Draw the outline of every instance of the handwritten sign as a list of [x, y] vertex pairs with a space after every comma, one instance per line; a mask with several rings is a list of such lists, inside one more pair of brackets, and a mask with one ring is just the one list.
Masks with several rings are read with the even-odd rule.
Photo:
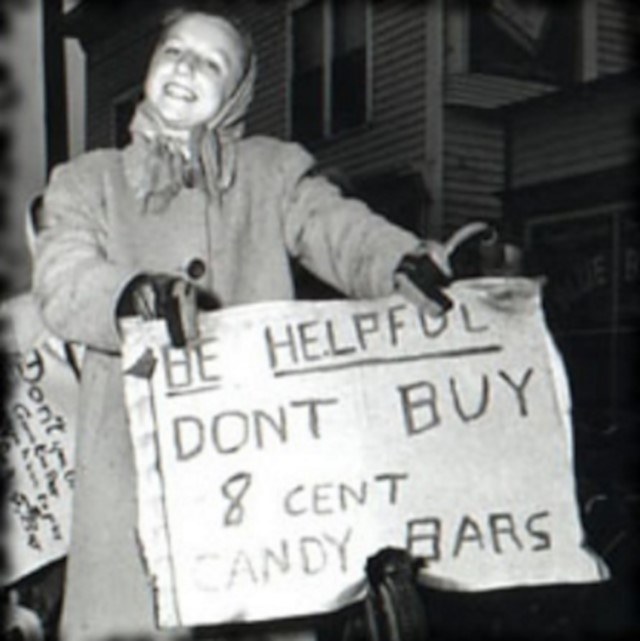
[[132, 321], [125, 329], [124, 378], [138, 473], [141, 533], [148, 565], [154, 577], [161, 625], [190, 625], [262, 620], [324, 612], [354, 601], [362, 595], [365, 559], [387, 545], [400, 546], [426, 561], [422, 580], [446, 589], [479, 590], [510, 586], [600, 580], [607, 571], [582, 545], [582, 532], [575, 501], [568, 396], [563, 370], [543, 323], [537, 284], [524, 279], [457, 282], [451, 290], [457, 304], [447, 316], [433, 319], [399, 297], [362, 302], [272, 303], [235, 308], [202, 316], [200, 343], [186, 350], [169, 347], [163, 322]]
[[0, 577], [1, 584], [12, 583], [45, 565], [66, 555], [68, 550], [74, 475], [74, 451], [75, 417], [78, 399], [78, 381], [66, 358], [63, 343], [46, 332], [34, 331], [37, 320], [31, 299], [16, 299], [16, 304], [3, 307], [2, 316], [16, 326], [26, 322], [36, 338], [26, 347], [10, 339], [9, 378], [11, 390], [6, 406], [7, 421], [0, 427], [0, 468], [8, 487], [7, 516], [7, 548], [11, 562], [7, 572]]

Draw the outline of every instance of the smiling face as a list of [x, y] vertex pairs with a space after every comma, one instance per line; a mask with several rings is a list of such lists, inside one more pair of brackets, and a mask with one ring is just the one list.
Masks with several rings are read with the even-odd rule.
[[239, 82], [243, 72], [244, 48], [241, 37], [231, 25], [223, 19], [203, 14], [188, 14], [171, 26], [154, 52], [145, 83], [145, 94], [167, 125], [174, 128], [187, 129], [210, 121], [218, 112]]

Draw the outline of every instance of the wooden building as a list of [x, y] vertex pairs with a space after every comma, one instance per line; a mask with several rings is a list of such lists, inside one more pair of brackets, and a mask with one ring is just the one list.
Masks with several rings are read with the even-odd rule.
[[[532, 271], [548, 276], [547, 299], [550, 322], [568, 361], [577, 407], [611, 411], [634, 406], [630, 354], [637, 341], [638, 300], [633, 287], [638, 278], [637, 227], [632, 218], [635, 159], [634, 110], [640, 96], [632, 74], [634, 30], [637, 26], [635, 3], [624, 0], [571, 0], [566, 2], [507, 0], [273, 0], [215, 1], [200, 3], [239, 15], [252, 33], [259, 56], [259, 76], [248, 130], [304, 142], [316, 155], [322, 167], [351, 192], [356, 193], [394, 221], [421, 234], [442, 237], [468, 220], [489, 220], [527, 248]], [[80, 38], [87, 57], [87, 147], [126, 144], [128, 122], [138, 96], [162, 12], [179, 1], [84, 0], [65, 16], [66, 35]]]

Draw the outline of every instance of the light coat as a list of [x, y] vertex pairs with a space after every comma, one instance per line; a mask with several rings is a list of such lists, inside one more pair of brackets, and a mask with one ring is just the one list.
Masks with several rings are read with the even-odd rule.
[[146, 210], [127, 180], [135, 149], [92, 151], [55, 170], [45, 195], [46, 227], [37, 240], [34, 288], [46, 322], [59, 336], [88, 346], [83, 372], [77, 451], [76, 491], [63, 620], [63, 638], [70, 641], [104, 638], [111, 635], [154, 634], [152, 588], [143, 567], [135, 531], [136, 519], [135, 472], [124, 407], [115, 306], [126, 284], [138, 273], [184, 273], [193, 259], [203, 260], [207, 269], [197, 284], [214, 291], [224, 306], [294, 297], [289, 258], [296, 258], [311, 271], [351, 297], [377, 297], [393, 292], [393, 272], [403, 254], [416, 249], [419, 239], [374, 215], [360, 202], [343, 198], [338, 189], [313, 171], [313, 158], [297, 145], [256, 136], [239, 142], [234, 184], [218, 198], [209, 198], [201, 188], [183, 188], [160, 210]]

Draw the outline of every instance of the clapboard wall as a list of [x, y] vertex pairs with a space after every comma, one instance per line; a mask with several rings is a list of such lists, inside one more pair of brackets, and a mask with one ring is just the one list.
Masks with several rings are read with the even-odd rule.
[[473, 109], [461, 107], [447, 107], [445, 114], [444, 188], [443, 195], [446, 218], [446, 228], [449, 232], [470, 220], [497, 220], [501, 217], [502, 207], [500, 194], [504, 186], [505, 160], [505, 139], [502, 122], [496, 113], [490, 110]]
[[371, 48], [372, 62], [372, 118], [368, 125], [352, 132], [348, 132], [317, 149], [317, 155], [322, 162], [339, 167], [348, 174], [377, 173], [394, 166], [419, 163], [423, 160], [425, 140], [426, 9], [423, 3], [397, 1], [391, 2], [373, 2], [371, 6], [372, 34]]
[[573, 91], [537, 99], [512, 110], [510, 156], [512, 188], [558, 180], [632, 164], [637, 158], [637, 143], [635, 124], [640, 96], [640, 88], [632, 77], [616, 76], [597, 80], [587, 85], [576, 87]]
[[[424, 149], [425, 76], [426, 70], [426, 10], [422, 3], [399, 0], [392, 2], [372, 2], [370, 8], [371, 39], [370, 44], [371, 116], [368, 124], [316, 144], [313, 151], [321, 163], [338, 168], [348, 174], [377, 173], [388, 167], [421, 162]], [[244, 3], [245, 19], [252, 32], [259, 56], [259, 72], [255, 98], [248, 122], [248, 130], [252, 133], [264, 133], [283, 138], [290, 134], [287, 127], [288, 93], [288, 35], [287, 2], [264, 3]]]
[[288, 97], [287, 79], [287, 44], [285, 36], [287, 28], [287, 16], [283, 3], [275, 2], [242, 2], [237, 4], [235, 10], [251, 33], [258, 58], [258, 72], [253, 102], [248, 115], [247, 133], [267, 135], [284, 138], [287, 131], [287, 118], [286, 113]]
[[116, 3], [116, 8], [108, 9], [100, 6], [92, 9], [89, 17], [80, 16], [82, 41], [86, 56], [86, 121], [87, 125], [86, 144], [88, 149], [113, 146], [115, 142], [115, 104], [136, 96], [141, 90], [148, 63], [158, 32], [159, 9], [150, 6], [148, 11], [143, 11], [134, 3], [129, 7], [124, 3]]
[[[442, 101], [442, 206], [445, 231], [455, 228], [470, 219], [496, 219], [502, 215], [500, 193], [505, 189], [557, 178], [569, 172], [589, 171], [627, 161], [630, 151], [631, 96], [621, 94], [619, 102], [581, 96], [581, 88], [571, 90], [547, 110], [536, 96], [554, 89], [537, 83], [463, 72], [451, 74], [444, 70]], [[434, 62], [427, 59], [429, 29], [427, 3], [405, 0], [375, 1], [370, 6], [371, 119], [366, 125], [319, 143], [313, 150], [321, 163], [354, 178], [411, 168], [424, 175], [431, 144], [426, 99], [427, 85]], [[171, 1], [164, 0], [151, 4], [136, 0], [111, 3], [110, 7], [96, 1], [85, 0], [86, 16], [77, 21], [87, 56], [87, 147], [113, 146], [115, 139], [115, 103], [135, 98], [141, 87], [149, 56], [158, 32], [158, 15]], [[261, 133], [282, 138], [288, 137], [288, 5], [287, 1], [238, 0], [229, 6], [243, 18], [253, 35], [259, 57], [259, 72], [254, 101], [248, 120], [248, 133]], [[626, 0], [585, 0], [595, 2], [597, 77], [613, 76], [632, 65], [633, 20]], [[511, 102], [543, 106], [520, 110], [506, 133], [505, 106]], [[446, 50], [455, 43], [445, 42]]]
[[597, 0], [597, 72], [600, 76], [622, 72], [629, 69], [632, 65], [635, 57], [635, 49], [637, 45], [638, 31], [640, 27], [638, 5], [637, 0]]
[[[562, 91], [539, 83], [464, 72], [451, 74], [446, 77], [444, 131], [444, 206], [446, 227], [449, 231], [472, 219], [497, 219], [503, 216], [502, 191], [600, 171], [632, 163], [637, 152], [635, 122], [640, 97], [631, 78], [613, 79], [632, 67], [634, 50], [633, 29], [639, 27], [634, 3], [623, 0], [585, 0], [595, 3], [595, 41], [597, 78], [592, 82]], [[448, 42], [449, 47], [456, 47], [456, 42]]]

